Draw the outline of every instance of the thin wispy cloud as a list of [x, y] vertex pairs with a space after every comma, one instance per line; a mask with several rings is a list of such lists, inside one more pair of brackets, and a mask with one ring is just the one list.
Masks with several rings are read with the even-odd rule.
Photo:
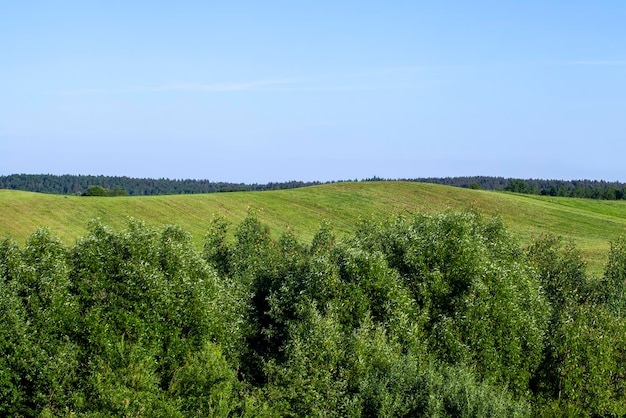
[[297, 81], [292, 79], [271, 79], [269, 80], [261, 80], [242, 82], [204, 83], [177, 82], [156, 86], [137, 86], [119, 89], [81, 89], [61, 92], [62, 94], [71, 95], [95, 95], [118, 94], [161, 92], [201, 92], [208, 93], [231, 92], [264, 91], [280, 88], [297, 83]]
[[128, 92], [128, 89], [105, 89], [92, 88], [88, 89], [84, 89], [68, 90], [58, 91], [57, 94], [68, 96], [78, 96], [99, 95], [103, 95]]
[[411, 89], [423, 85], [423, 74], [427, 67], [419, 66], [392, 66], [387, 67], [361, 68], [322, 72], [301, 76], [291, 85], [285, 86], [283, 90], [302, 92], [362, 92]]
[[626, 66], [626, 60], [582, 60], [578, 61], [573, 61], [568, 64], [574, 65], [578, 65], [601, 66]]
[[206, 84], [200, 83], [175, 82], [167, 85], [144, 89], [142, 90], [157, 91], [179, 91], [212, 92], [228, 92], [249, 91], [264, 90], [271, 89], [276, 87], [290, 85], [297, 82], [294, 80], [257, 80], [259, 81], [243, 82], [215, 83], [210, 83]]
[[420, 85], [418, 75], [428, 68], [420, 66], [398, 66], [394, 67], [369, 68], [346, 71], [336, 71], [314, 74], [301, 77], [266, 79], [247, 81], [223, 82], [212, 83], [177, 81], [161, 85], [145, 86], [134, 86], [123, 88], [95, 88], [60, 91], [61, 95], [110, 95], [144, 93], [166, 93], [185, 92], [210, 93], [291, 91], [314, 92], [337, 91], [372, 91], [406, 89]]

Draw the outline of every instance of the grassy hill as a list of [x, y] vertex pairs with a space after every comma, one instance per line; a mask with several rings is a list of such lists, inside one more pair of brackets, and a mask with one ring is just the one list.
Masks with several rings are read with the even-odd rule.
[[310, 240], [323, 220], [329, 220], [339, 235], [352, 231], [358, 218], [377, 219], [390, 214], [405, 211], [441, 212], [447, 210], [465, 210], [475, 208], [487, 215], [500, 215], [510, 231], [519, 235], [524, 243], [534, 235], [550, 232], [575, 242], [588, 261], [591, 272], [599, 274], [605, 262], [610, 242], [626, 230], [626, 201], [600, 201], [585, 199], [562, 198], [473, 190], [431, 184], [408, 182], [361, 182], [356, 183], [337, 183], [291, 190], [138, 197], [123, 197], [107, 198], [52, 195], [15, 191], [0, 190], [0, 236], [9, 236], [21, 242], [39, 226], [48, 226], [69, 245], [86, 232], [86, 224], [90, 219], [99, 218], [106, 224], [120, 228], [130, 216], [145, 221], [148, 225], [157, 226], [176, 224], [190, 232], [200, 246], [209, 223], [215, 214], [222, 214], [235, 224], [245, 217], [250, 208], [257, 210], [259, 219], [270, 227], [277, 235], [289, 225], [302, 240]]

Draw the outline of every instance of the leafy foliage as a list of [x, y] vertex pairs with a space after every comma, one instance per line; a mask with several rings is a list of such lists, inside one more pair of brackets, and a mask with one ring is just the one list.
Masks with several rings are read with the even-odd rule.
[[157, 230], [131, 218], [123, 231], [115, 231], [95, 220], [89, 226], [89, 233], [68, 249], [47, 229], [36, 230], [22, 248], [8, 239], [0, 242], [0, 414], [16, 416], [306, 416], [620, 416], [626, 414], [626, 346], [623, 287], [626, 268], [626, 245], [622, 238], [613, 244], [603, 279], [589, 279], [577, 249], [555, 237], [541, 236], [524, 250], [497, 219], [486, 219], [477, 213], [407, 214], [381, 222], [361, 221], [355, 236], [337, 241], [330, 223], [324, 223], [309, 244], [301, 243], [289, 227], [276, 239], [251, 211], [231, 235], [225, 218], [216, 217], [209, 227], [202, 253], [193, 247], [190, 235], [174, 225]]
[[626, 413], [626, 399], [625, 384], [626, 363], [623, 355], [626, 338], [624, 334], [626, 323], [619, 315], [620, 307], [624, 302], [623, 293], [614, 293], [619, 287], [620, 273], [626, 266], [622, 241], [613, 244], [605, 277], [597, 282], [586, 277], [584, 264], [579, 253], [571, 243], [565, 243], [553, 236], [541, 236], [528, 248], [529, 262], [535, 267], [549, 303], [550, 318], [546, 335], [543, 362], [532, 383], [540, 402], [547, 402], [546, 414], [581, 415], [608, 415], [621, 416]]

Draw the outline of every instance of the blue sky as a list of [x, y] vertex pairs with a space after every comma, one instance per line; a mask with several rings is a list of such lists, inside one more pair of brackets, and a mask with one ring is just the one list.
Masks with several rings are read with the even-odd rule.
[[58, 1], [0, 1], [0, 174], [29, 173], [125, 175], [135, 177], [191, 178], [251, 183], [288, 180], [321, 181], [372, 177], [401, 178], [483, 175], [530, 178], [626, 180], [623, 156], [626, 152], [626, 1], [318, 1], [314, 2], [110, 1]]

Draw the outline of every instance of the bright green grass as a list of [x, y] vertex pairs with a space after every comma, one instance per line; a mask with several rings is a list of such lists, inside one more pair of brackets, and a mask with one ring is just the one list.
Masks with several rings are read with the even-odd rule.
[[289, 226], [303, 240], [309, 241], [323, 220], [329, 220], [339, 235], [352, 232], [359, 218], [379, 219], [390, 214], [406, 211], [439, 212], [447, 210], [466, 210], [474, 208], [487, 215], [499, 215], [510, 230], [526, 243], [534, 236], [543, 233], [554, 233], [574, 242], [589, 263], [590, 272], [597, 275], [601, 272], [609, 250], [609, 243], [626, 230], [626, 202], [545, 197], [463, 189], [430, 184], [407, 182], [361, 182], [357, 183], [339, 183], [291, 190], [140, 197], [120, 197], [110, 198], [49, 195], [15, 191], [0, 191], [0, 236], [9, 236], [21, 242], [39, 226], [48, 226], [69, 245], [85, 233], [89, 219], [100, 218], [104, 223], [116, 228], [122, 227], [130, 216], [139, 219], [152, 226], [176, 224], [190, 232], [197, 244], [201, 245], [211, 219], [217, 214], [225, 215], [235, 226], [243, 219], [250, 208], [256, 210], [260, 220], [269, 225], [274, 234], [278, 235]]

